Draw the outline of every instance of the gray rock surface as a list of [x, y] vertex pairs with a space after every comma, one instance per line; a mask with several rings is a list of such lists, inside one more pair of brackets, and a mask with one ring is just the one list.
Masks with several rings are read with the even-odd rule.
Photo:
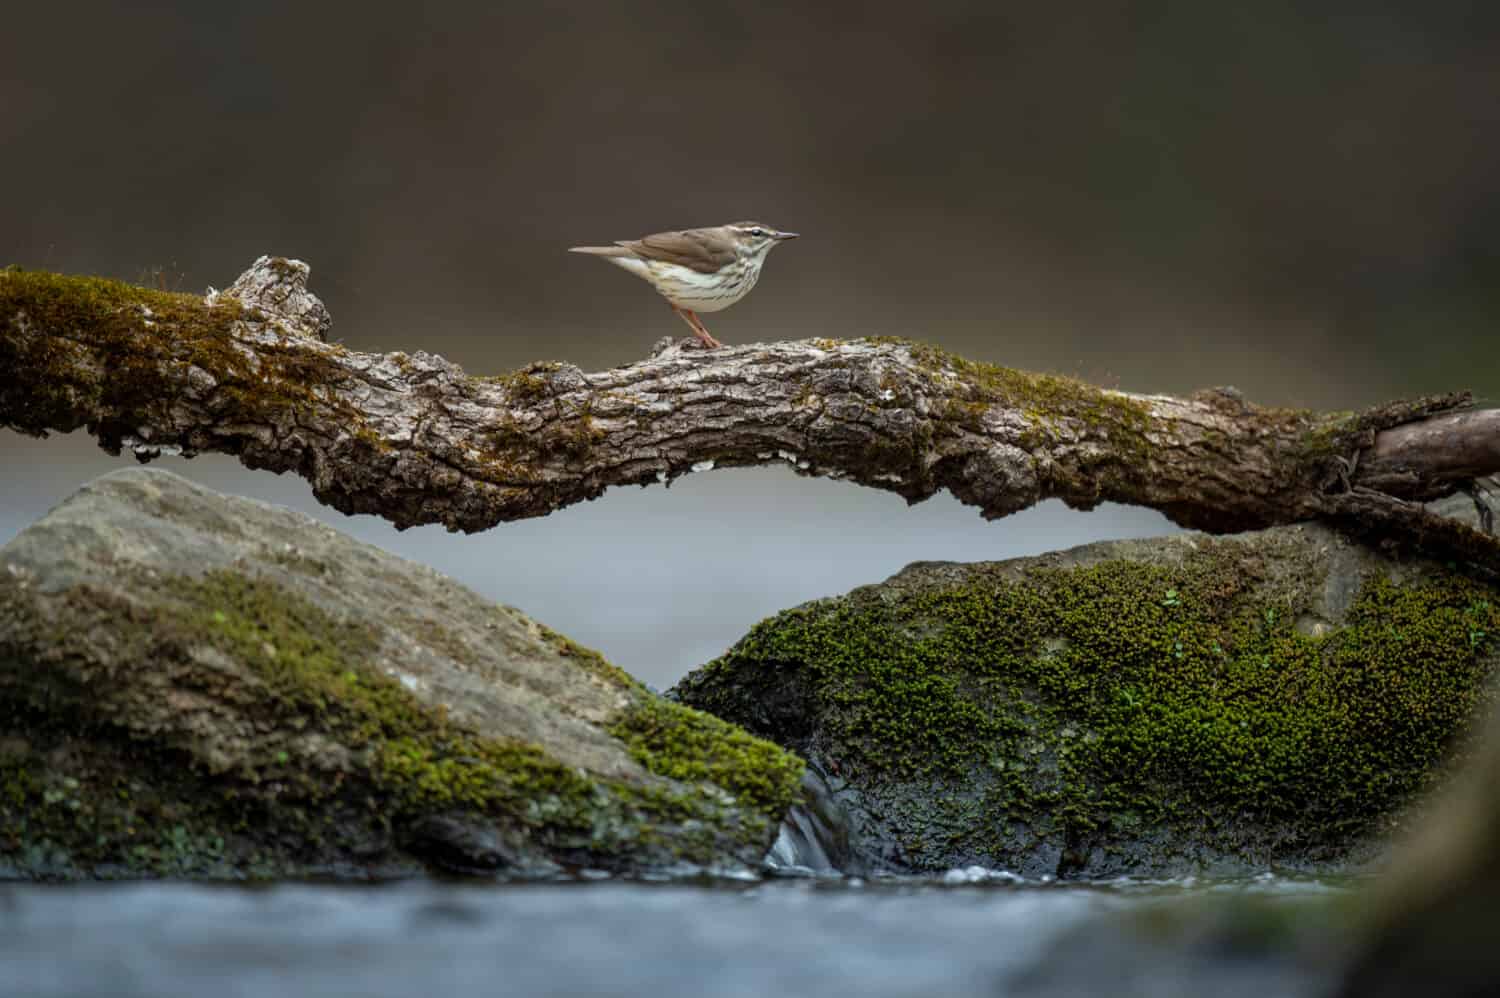
[[170, 875], [386, 875], [430, 868], [529, 875], [577, 864], [626, 869], [755, 864], [797, 787], [800, 762], [719, 722], [660, 700], [610, 664], [508, 607], [495, 605], [435, 572], [351, 539], [297, 512], [212, 492], [169, 473], [130, 469], [95, 480], [0, 550], [0, 875], [35, 877]]

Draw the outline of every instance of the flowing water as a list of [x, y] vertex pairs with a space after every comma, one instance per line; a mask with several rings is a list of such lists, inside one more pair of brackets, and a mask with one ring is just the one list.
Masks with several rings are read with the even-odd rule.
[[[1111, 944], [1058, 952], [1057, 944], [1093, 916], [1215, 893], [1268, 893], [1295, 905], [1328, 893], [1326, 885], [1267, 877], [1231, 883], [1057, 885], [970, 870], [953, 872], [943, 881], [868, 881], [826, 878], [663, 884], [609, 881], [487, 886], [413, 882], [374, 887], [304, 884], [254, 888], [162, 883], [76, 886], [0, 885], [0, 994], [10, 998], [295, 998], [536, 995], [579, 996], [917, 996], [1082, 994], [1071, 959], [1107, 960]], [[1218, 965], [1211, 990], [1188, 969], [1151, 957], [1149, 979], [1130, 984], [1111, 970], [1098, 994], [1310, 995], [1312, 983], [1282, 961], [1246, 961], [1227, 977]]]

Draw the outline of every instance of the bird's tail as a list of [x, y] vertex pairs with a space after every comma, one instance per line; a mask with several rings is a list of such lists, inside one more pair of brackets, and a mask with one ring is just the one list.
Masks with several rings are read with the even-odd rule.
[[620, 246], [576, 246], [568, 249], [572, 252], [608, 257], [620, 257], [632, 255], [628, 249]]
[[637, 256], [625, 247], [617, 246], [602, 247], [598, 246], [570, 247], [570, 252], [577, 252], [601, 257], [642, 279], [651, 280], [647, 265]]

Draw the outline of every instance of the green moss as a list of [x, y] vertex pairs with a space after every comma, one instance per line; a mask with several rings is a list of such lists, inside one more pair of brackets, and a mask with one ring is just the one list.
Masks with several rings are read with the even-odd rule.
[[[584, 459], [609, 433], [595, 421], [593, 397], [579, 403], [565, 403], [559, 398], [548, 417], [531, 426], [525, 425], [510, 412], [500, 411], [495, 415], [494, 428], [483, 434], [489, 449], [479, 455], [491, 481], [534, 486], [538, 480], [537, 465], [555, 458], [576, 461]], [[503, 383], [519, 403], [531, 404], [551, 394], [551, 386], [532, 372], [549, 370], [562, 366], [534, 364], [511, 375], [488, 379]]]
[[[274, 875], [340, 862], [425, 816], [465, 814], [557, 859], [629, 869], [680, 860], [706, 864], [757, 852], [768, 844], [787, 801], [776, 781], [795, 760], [718, 722], [703, 722], [685, 733], [695, 749], [728, 753], [699, 776], [673, 767], [675, 783], [655, 775], [605, 777], [565, 765], [534, 744], [481, 734], [417, 698], [375, 661], [381, 636], [368, 625], [340, 618], [270, 581], [224, 569], [198, 577], [140, 578], [154, 612], [143, 619], [133, 603], [90, 590], [77, 592], [70, 616], [120, 635], [111, 653], [125, 664], [150, 655], [153, 672], [171, 676], [173, 689], [231, 698], [242, 722], [221, 721], [211, 737], [228, 772], [207, 772], [194, 734], [179, 748], [167, 734], [138, 742], [115, 723], [115, 712], [132, 713], [131, 698], [159, 698], [160, 691], [116, 669], [90, 669], [83, 678], [53, 667], [22, 668], [19, 685], [0, 687], [0, 809], [0, 864], [62, 876], [176, 874], [231, 876], [258, 869]], [[652, 695], [595, 654], [547, 631], [542, 638], [637, 702]], [[630, 745], [639, 755], [651, 736], [634, 725], [652, 709], [633, 707], [620, 722], [641, 738]], [[73, 656], [73, 635], [37, 635], [60, 655]], [[0, 584], [0, 619], [23, 605]], [[103, 633], [86, 623], [71, 630]], [[699, 783], [723, 779], [722, 790]]]
[[0, 804], [7, 804], [12, 808], [19, 808], [34, 797], [40, 797], [42, 789], [28, 764], [29, 760], [19, 752], [0, 755]]
[[[7, 426], [37, 436], [50, 430], [71, 431], [87, 422], [105, 447], [115, 453], [140, 425], [171, 426], [170, 414], [189, 379], [207, 376], [216, 383], [216, 414], [222, 425], [233, 425], [241, 415], [246, 423], [277, 423], [289, 420], [300, 407], [332, 405], [319, 389], [344, 377], [340, 366], [305, 343], [258, 344], [254, 357], [236, 346], [232, 334], [240, 321], [263, 318], [225, 295], [210, 307], [201, 297], [149, 289], [102, 278], [67, 276], [12, 267], [0, 272], [0, 314], [9, 320], [0, 329], [0, 400], [4, 400]], [[369, 442], [372, 435], [354, 408], [344, 405], [336, 413], [357, 437]], [[157, 442], [192, 445], [186, 440]]]
[[[946, 842], [917, 839], [907, 845], [915, 851], [953, 849], [957, 840], [988, 856], [1016, 821], [1035, 828], [1060, 821], [1070, 836], [1126, 832], [1160, 822], [1214, 825], [1213, 815], [1252, 814], [1299, 829], [1304, 843], [1371, 828], [1428, 785], [1490, 697], [1488, 682], [1500, 611], [1492, 592], [1457, 575], [1399, 585], [1378, 578], [1366, 583], [1342, 627], [1316, 638], [1295, 627], [1314, 588], [1295, 571], [1271, 572], [1230, 542], [1199, 541], [1200, 550], [1176, 567], [1114, 560], [1072, 570], [1033, 568], [1023, 581], [979, 569], [959, 584], [911, 589], [883, 600], [858, 594], [789, 611], [759, 625], [727, 655], [684, 683], [683, 699], [795, 748], [805, 744], [807, 716], [817, 717], [819, 752], [873, 793], [903, 781], [950, 788], [952, 814], [906, 815], [913, 825], [945, 828]], [[777, 702], [789, 696], [803, 700], [778, 714]]]
[[[1071, 495], [1075, 503], [1091, 493], [1101, 498], [1130, 492], [1125, 483], [1150, 474], [1150, 409], [1145, 401], [1062, 376], [1032, 373], [967, 359], [923, 342], [880, 336], [865, 342], [903, 347], [931, 382], [930, 395], [947, 400], [939, 421], [951, 430], [986, 432], [983, 421], [995, 406], [1021, 414], [1028, 425], [1019, 442], [1026, 447], [1055, 450], [1063, 459], [1044, 462], [1037, 470], [1047, 478], [1041, 483], [1046, 490]], [[1056, 448], [1058, 443], [1097, 442], [1103, 446], [1072, 450]]]
[[729, 791], [742, 803], [777, 819], [790, 807], [797, 795], [804, 766], [800, 759], [713, 716], [666, 700], [651, 697], [640, 700], [609, 728], [612, 735], [627, 743], [633, 756], [653, 773], [680, 781], [696, 783], [708, 780]]
[[561, 369], [563, 365], [559, 362], [536, 362], [508, 374], [486, 379], [503, 385], [511, 396], [518, 402], [524, 404], [532, 404], [552, 394], [552, 388], [547, 376]]
[[633, 692], [646, 693], [645, 688], [629, 673], [610, 662], [601, 653], [580, 645], [569, 638], [544, 626], [539, 624], [540, 636], [557, 650], [560, 654], [612, 684]]
[[544, 447], [551, 446], [573, 458], [582, 458], [607, 437], [607, 432], [596, 425], [591, 412], [585, 410], [573, 419], [566, 423], [562, 432], [550, 440], [544, 440]]
[[461, 805], [483, 810], [500, 810], [529, 823], [536, 796], [555, 795], [559, 802], [548, 810], [548, 821], [565, 828], [584, 829], [589, 825], [592, 782], [531, 745], [476, 735], [452, 723], [443, 710], [419, 702], [401, 683], [372, 664], [377, 635], [366, 626], [337, 620], [318, 607], [270, 583], [229, 572], [215, 572], [198, 579], [179, 578], [166, 583], [185, 604], [180, 623], [257, 673], [269, 686], [270, 700], [288, 714], [309, 718], [344, 744], [367, 746], [373, 763], [371, 775], [396, 813], [420, 814], [439, 806]]
[[225, 877], [235, 875], [227, 855], [232, 851], [250, 854], [243, 830], [265, 826], [265, 811], [248, 799], [205, 797], [190, 790], [201, 777], [189, 761], [167, 747], [137, 742], [96, 727], [67, 708], [44, 712], [13, 702], [0, 703], [0, 718], [7, 730], [26, 732], [26, 739], [10, 739], [14, 748], [0, 756], [0, 867], [44, 879], [71, 879], [84, 876], [201, 875]]
[[1350, 436], [1360, 431], [1358, 414], [1348, 411], [1337, 411], [1324, 414], [1301, 435], [1300, 448], [1304, 456], [1310, 460], [1327, 459], [1334, 457], [1353, 443]]

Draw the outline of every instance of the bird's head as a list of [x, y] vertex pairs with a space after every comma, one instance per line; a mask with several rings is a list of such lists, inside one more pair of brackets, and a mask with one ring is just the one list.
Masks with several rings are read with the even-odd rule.
[[781, 231], [762, 223], [747, 221], [732, 223], [726, 227], [736, 244], [737, 249], [741, 256], [756, 257], [764, 257], [770, 248], [783, 241], [798, 238], [798, 233]]

